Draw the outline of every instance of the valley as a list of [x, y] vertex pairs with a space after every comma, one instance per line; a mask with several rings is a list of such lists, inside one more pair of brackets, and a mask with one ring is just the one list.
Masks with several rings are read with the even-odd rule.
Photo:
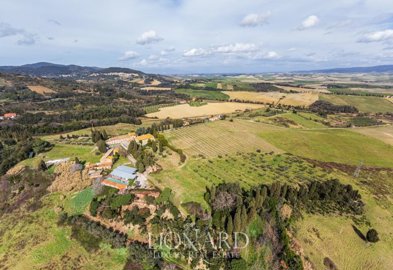
[[[153, 75], [124, 69], [120, 72], [79, 73], [77, 78], [41, 77], [23, 75], [1, 74], [0, 87], [1, 115], [7, 116], [0, 121], [1, 154], [0, 239], [0, 269], [148, 269], [152, 266], [170, 265], [179, 269], [202, 269], [206, 267], [232, 267], [235, 262], [249, 269], [282, 269], [279, 265], [287, 265], [289, 269], [387, 269], [393, 262], [389, 252], [392, 245], [393, 183], [393, 111], [388, 93], [393, 87], [393, 80], [381, 83], [378, 75], [300, 75], [251, 75], [246, 78], [232, 75], [216, 77], [176, 77]], [[236, 253], [236, 260], [194, 257], [186, 260], [187, 246], [172, 252], [160, 246], [149, 247], [149, 234], [158, 237], [160, 233], [173, 230], [179, 233], [196, 228], [216, 233], [222, 231], [230, 234], [238, 229], [250, 237], [250, 245], [240, 250], [220, 250], [223, 254], [230, 251]], [[343, 84], [353, 77], [360, 81], [353, 87], [341, 88], [339, 93], [328, 84]], [[370, 229], [377, 230], [379, 241], [374, 242], [365, 236]], [[212, 252], [214, 247], [203, 247], [203, 251]], [[154, 251], [163, 255], [156, 258], [150, 255]]]

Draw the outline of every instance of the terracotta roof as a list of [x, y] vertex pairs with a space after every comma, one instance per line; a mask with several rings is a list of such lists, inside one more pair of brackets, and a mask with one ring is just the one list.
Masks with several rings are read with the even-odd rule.
[[116, 188], [120, 190], [126, 189], [127, 187], [127, 185], [118, 183], [105, 179], [100, 182], [104, 185]]
[[142, 141], [152, 139], [154, 140], [154, 136], [150, 134], [146, 134], [136, 137], [137, 142], [138, 141]]
[[15, 113], [5, 113], [4, 116], [5, 118], [16, 117], [17, 114]]

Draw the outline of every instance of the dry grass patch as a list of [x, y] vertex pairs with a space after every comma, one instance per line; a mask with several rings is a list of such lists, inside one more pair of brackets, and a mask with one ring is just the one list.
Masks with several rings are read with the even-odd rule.
[[191, 106], [188, 104], [183, 104], [164, 108], [160, 108], [158, 112], [151, 113], [146, 115], [148, 117], [156, 117], [160, 119], [165, 119], [169, 117], [175, 119], [184, 118], [188, 118], [214, 115], [232, 113], [238, 111], [243, 111], [247, 109], [255, 109], [262, 108], [264, 105], [254, 104], [237, 103], [229, 102], [221, 102], [219, 103], [209, 103], [205, 105], [197, 107]]
[[377, 139], [378, 139], [388, 144], [393, 145], [393, 126], [384, 126], [380, 127], [373, 127], [355, 128], [351, 130]]
[[283, 89], [287, 91], [292, 91], [304, 93], [312, 92], [317, 93], [330, 93], [326, 88], [318, 85], [315, 85], [311, 86], [310, 84], [310, 87], [314, 87], [312, 89], [308, 88], [298, 87], [291, 86], [287, 86], [275, 85], [277, 87]]
[[143, 87], [142, 90], [149, 91], [169, 91], [173, 89], [169, 87], [159, 87], [153, 86], [149, 86], [147, 87]]
[[56, 93], [57, 92], [49, 88], [42, 86], [35, 86], [29, 85], [28, 88], [32, 91], [39, 94], [43, 95]]
[[236, 91], [224, 91], [224, 93], [230, 96], [230, 99], [236, 99], [246, 101], [254, 101], [266, 103], [270, 103], [287, 105], [298, 106], [308, 106], [318, 100], [318, 93], [291, 93], [289, 94], [277, 92], [258, 92]]

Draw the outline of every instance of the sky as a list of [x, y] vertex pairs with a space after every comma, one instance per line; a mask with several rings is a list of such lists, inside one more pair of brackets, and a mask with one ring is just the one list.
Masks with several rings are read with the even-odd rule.
[[0, 65], [18, 65], [45, 61], [54, 63], [104, 67], [114, 66], [131, 68], [149, 72], [167, 74], [194, 73], [243, 73], [280, 72], [356, 66], [367, 66], [393, 64], [393, 0], [210, 0], [33, 0], [1, 0], [0, 11]]

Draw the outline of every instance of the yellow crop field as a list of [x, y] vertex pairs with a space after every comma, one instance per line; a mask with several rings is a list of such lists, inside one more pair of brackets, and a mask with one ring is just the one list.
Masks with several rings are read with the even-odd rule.
[[57, 92], [49, 88], [42, 86], [35, 86], [29, 85], [28, 88], [32, 91], [42, 95], [55, 93]]
[[164, 87], [150, 86], [146, 86], [148, 87], [143, 87], [142, 90], [149, 91], [169, 91], [173, 89], [169, 87]]
[[314, 88], [312, 89], [308, 88], [296, 87], [292, 86], [288, 86], [274, 85], [277, 87], [283, 89], [287, 91], [293, 91], [305, 93], [309, 92], [324, 93], [330, 93], [326, 88], [319, 85], [311, 85], [309, 86]]
[[308, 106], [318, 100], [318, 94], [314, 93], [291, 93], [289, 94], [277, 92], [258, 92], [236, 91], [225, 91], [222, 92], [230, 96], [230, 99], [236, 99], [246, 101], [256, 101], [258, 102], [280, 104], [296, 106]]
[[173, 118], [173, 119], [184, 118], [188, 118], [214, 115], [232, 113], [238, 111], [243, 111], [247, 109], [258, 109], [263, 107], [263, 105], [255, 104], [238, 103], [230, 102], [218, 102], [216, 103], [209, 103], [205, 105], [195, 107], [188, 104], [184, 104], [168, 107], [160, 108], [158, 112], [151, 113], [146, 115], [148, 117], [156, 117], [160, 119]]

